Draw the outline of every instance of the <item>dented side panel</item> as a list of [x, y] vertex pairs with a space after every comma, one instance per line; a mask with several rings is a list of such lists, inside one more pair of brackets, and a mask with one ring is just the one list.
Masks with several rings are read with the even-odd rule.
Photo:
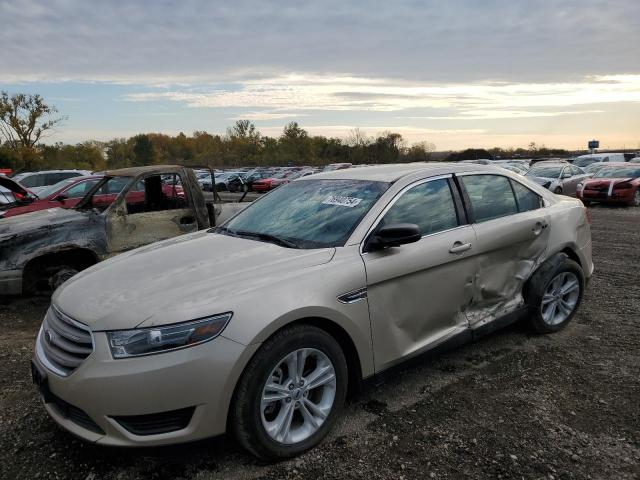
[[474, 298], [473, 303], [467, 312], [471, 328], [477, 328], [517, 309], [523, 305], [522, 288], [535, 269], [546, 257], [549, 234], [552, 227], [548, 208], [521, 213], [472, 225], [477, 234], [476, 253], [478, 260], [478, 270], [476, 274]]
[[477, 260], [472, 249], [461, 253], [449, 253], [450, 249], [455, 242], [474, 244], [476, 240], [473, 228], [467, 225], [455, 229], [424, 237], [418, 242], [384, 250], [362, 254], [366, 269], [373, 347], [377, 371], [386, 368], [404, 357], [417, 353], [456, 332], [468, 328], [465, 309], [472, 302], [474, 291], [474, 275], [477, 270]]

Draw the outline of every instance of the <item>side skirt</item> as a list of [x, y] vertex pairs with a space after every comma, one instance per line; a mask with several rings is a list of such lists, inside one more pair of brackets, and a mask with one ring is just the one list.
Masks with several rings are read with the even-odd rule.
[[506, 327], [524, 318], [529, 312], [528, 307], [524, 306], [476, 329], [466, 329], [443, 342], [437, 345], [396, 364], [378, 373], [363, 379], [360, 390], [362, 390], [384, 384], [390, 378], [395, 378], [399, 372], [420, 364], [424, 364], [426, 361], [437, 357], [448, 351], [452, 350], [461, 346], [478, 340], [489, 334]]

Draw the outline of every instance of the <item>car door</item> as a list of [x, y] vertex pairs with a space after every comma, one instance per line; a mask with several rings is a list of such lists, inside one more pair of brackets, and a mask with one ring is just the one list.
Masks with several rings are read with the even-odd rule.
[[402, 223], [413, 223], [419, 226], [423, 235], [420, 241], [402, 246], [362, 253], [365, 266], [375, 362], [377, 371], [387, 368], [401, 359], [421, 352], [468, 328], [465, 309], [472, 299], [474, 277], [476, 272], [476, 261], [474, 257], [475, 234], [473, 228], [467, 224], [451, 176], [423, 180], [406, 188], [393, 199], [372, 229], [372, 233], [381, 226]]
[[522, 288], [546, 250], [550, 228], [550, 216], [543, 199], [523, 184], [509, 177], [497, 174], [471, 174], [458, 175], [476, 236], [475, 251], [478, 262], [478, 267], [473, 302], [468, 311], [468, 317], [472, 328], [477, 328], [521, 307], [523, 303]]
[[136, 181], [120, 193], [113, 208], [109, 212], [107, 219], [107, 241], [109, 253], [113, 254], [158, 241], [198, 230], [197, 218], [190, 198], [187, 192], [176, 187], [181, 184], [180, 177], [177, 173], [173, 186], [163, 184], [161, 175], [151, 175], [143, 178], [144, 190], [140, 191], [140, 182]]

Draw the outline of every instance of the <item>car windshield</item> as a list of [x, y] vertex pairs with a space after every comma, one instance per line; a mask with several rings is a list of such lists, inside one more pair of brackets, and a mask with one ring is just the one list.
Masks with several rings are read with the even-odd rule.
[[534, 177], [557, 178], [559, 177], [561, 172], [562, 168], [561, 166], [554, 166], [551, 165], [547, 166], [536, 166], [534, 167], [526, 173], [526, 176]]
[[216, 231], [225, 234], [252, 237], [263, 236], [282, 240], [297, 248], [318, 248], [342, 246], [361, 219], [389, 186], [387, 182], [378, 182], [358, 180], [299, 180], [280, 187], [252, 204]]
[[640, 167], [626, 167], [624, 168], [605, 168], [596, 173], [595, 178], [640, 178]]
[[41, 198], [45, 198], [61, 189], [66, 186], [78, 180], [74, 177], [73, 177], [60, 181], [53, 185], [45, 187], [39, 191], [38, 196]]

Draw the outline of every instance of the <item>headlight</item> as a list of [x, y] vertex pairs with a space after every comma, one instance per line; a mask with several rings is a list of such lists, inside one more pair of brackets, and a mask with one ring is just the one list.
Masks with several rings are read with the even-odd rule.
[[224, 329], [232, 317], [232, 312], [226, 313], [168, 326], [106, 332], [113, 358], [116, 359], [139, 356], [176, 350], [200, 344], [217, 337]]

